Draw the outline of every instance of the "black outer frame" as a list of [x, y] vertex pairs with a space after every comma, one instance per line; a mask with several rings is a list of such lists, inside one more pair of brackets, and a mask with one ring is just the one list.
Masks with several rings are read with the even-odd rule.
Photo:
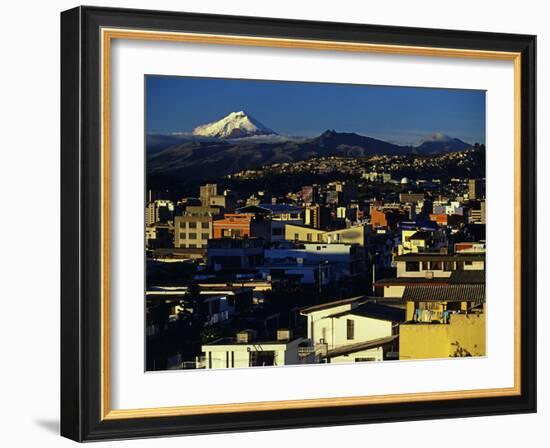
[[[80, 441], [290, 428], [536, 412], [536, 97], [536, 36], [323, 22], [91, 7], [78, 7], [61, 13], [61, 419], [61, 436]], [[517, 396], [384, 404], [375, 404], [275, 411], [263, 411], [101, 421], [100, 331], [101, 327], [100, 238], [100, 131], [100, 27], [242, 35], [266, 37], [322, 40], [518, 52], [522, 54], [521, 75], [521, 196], [522, 206], [521, 227], [521, 395]]]

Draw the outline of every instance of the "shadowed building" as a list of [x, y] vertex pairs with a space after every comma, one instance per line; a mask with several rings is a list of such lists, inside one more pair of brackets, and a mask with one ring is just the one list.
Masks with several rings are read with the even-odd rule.
[[175, 247], [182, 248], [206, 248], [208, 239], [212, 238], [213, 232], [213, 217], [219, 213], [219, 208], [207, 207], [187, 207], [184, 215], [175, 217]]
[[213, 222], [213, 239], [226, 238], [251, 238], [249, 237], [262, 238], [268, 241], [270, 234], [269, 235], [270, 228], [269, 221], [262, 216], [253, 214], [240, 213], [238, 214], [225, 214], [223, 219], [217, 220]]

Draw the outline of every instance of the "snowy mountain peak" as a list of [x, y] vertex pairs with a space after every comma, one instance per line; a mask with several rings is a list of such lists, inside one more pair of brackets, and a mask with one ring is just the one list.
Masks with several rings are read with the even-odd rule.
[[432, 135], [428, 137], [425, 141], [440, 142], [448, 142], [454, 139], [448, 135], [445, 134], [440, 132], [437, 132]]
[[193, 130], [193, 134], [199, 136], [221, 138], [239, 138], [262, 135], [276, 135], [274, 131], [268, 128], [242, 110], [240, 111], [232, 112], [217, 121], [198, 126]]

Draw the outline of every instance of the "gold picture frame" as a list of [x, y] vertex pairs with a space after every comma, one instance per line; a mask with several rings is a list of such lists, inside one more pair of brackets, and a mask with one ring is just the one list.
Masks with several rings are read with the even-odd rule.
[[[80, 319], [95, 319], [94, 334], [99, 335], [98, 356], [91, 361], [98, 369], [95, 379], [86, 384], [81, 375], [74, 376], [74, 365], [82, 362], [82, 346], [65, 341], [63, 366], [64, 380], [71, 384], [62, 391], [62, 434], [77, 440], [88, 440], [162, 434], [205, 432], [204, 423], [186, 423], [186, 419], [198, 416], [258, 414], [265, 412], [291, 412], [326, 409], [322, 418], [315, 414], [304, 420], [303, 425], [324, 424], [342, 408], [363, 413], [360, 422], [375, 421], [376, 407], [407, 402], [426, 409], [426, 416], [438, 415], [426, 404], [457, 401], [492, 403], [496, 413], [501, 404], [512, 412], [531, 412], [534, 408], [533, 386], [534, 358], [532, 347], [526, 351], [526, 334], [534, 331], [534, 309], [525, 305], [526, 283], [534, 277], [533, 241], [525, 242], [525, 219], [533, 215], [533, 187], [524, 172], [533, 169], [534, 142], [532, 137], [534, 77], [532, 70], [534, 40], [532, 36], [502, 35], [496, 46], [491, 34], [420, 30], [424, 41], [401, 29], [403, 36], [396, 40], [392, 27], [355, 26], [364, 31], [364, 41], [350, 41], [318, 37], [325, 28], [327, 36], [339, 30], [344, 36], [347, 27], [337, 24], [317, 24], [311, 38], [299, 37], [300, 23], [261, 19], [272, 26], [268, 35], [251, 35], [252, 27], [259, 25], [252, 19], [235, 18], [233, 25], [243, 25], [243, 34], [224, 32], [224, 24], [232, 21], [226, 17], [225, 22], [217, 17], [199, 16], [207, 25], [197, 25], [197, 16], [174, 13], [139, 12], [137, 20], [131, 11], [81, 7], [63, 13], [62, 18], [67, 41], [63, 44], [65, 63], [64, 79], [78, 75], [81, 82], [67, 85], [65, 95], [76, 96], [63, 104], [66, 139], [61, 154], [73, 152], [75, 142], [81, 151], [95, 151], [78, 136], [75, 140], [74, 127], [87, 126], [87, 118], [80, 113], [77, 120], [68, 120], [67, 116], [82, 105], [84, 83], [83, 64], [92, 59], [97, 71], [98, 87], [86, 99], [95, 98], [100, 115], [99, 126], [88, 131], [96, 134], [98, 164], [81, 170], [97, 172], [96, 189], [98, 212], [95, 220], [99, 245], [94, 270], [98, 275], [96, 312], [83, 316], [85, 307], [67, 303], [77, 299], [67, 291], [74, 290], [73, 279], [66, 279], [67, 289], [62, 299], [66, 312], [63, 323], [71, 334], [80, 334], [85, 328], [68, 321], [77, 313]], [[514, 292], [514, 386], [506, 388], [311, 399], [134, 409], [111, 409], [110, 333], [110, 259], [111, 111], [111, 45], [115, 39], [195, 43], [204, 44], [389, 54], [511, 61], [514, 65], [514, 152], [515, 156], [514, 207], [514, 231], [515, 283]], [[74, 167], [83, 162], [69, 153], [64, 171], [69, 183], [74, 181]], [[83, 256], [81, 241], [72, 241], [62, 248], [67, 259], [75, 252]], [[81, 418], [68, 417], [67, 401], [77, 405]], [[70, 213], [78, 213], [85, 204], [70, 197]], [[172, 418], [177, 429], [166, 430], [162, 422]], [[461, 415], [477, 415], [486, 411], [467, 408]], [[255, 424], [241, 425], [236, 421], [230, 429], [251, 429]], [[288, 35], [289, 29], [295, 29], [297, 38], [277, 37]], [[272, 427], [293, 427], [287, 421], [278, 425], [275, 420]], [[89, 404], [93, 392], [99, 392], [94, 405]], [[178, 20], [183, 30], [173, 31], [173, 25]], [[394, 420], [408, 418], [395, 411]], [[261, 419], [258, 428], [271, 427]], [[75, 225], [68, 216], [62, 218], [70, 225]], [[97, 54], [89, 55], [89, 48], [96, 48]], [[154, 29], [147, 29], [146, 23], [155, 23]], [[142, 431], [135, 430], [138, 420]], [[89, 47], [78, 45], [86, 40]], [[229, 430], [221, 424], [219, 430]]]

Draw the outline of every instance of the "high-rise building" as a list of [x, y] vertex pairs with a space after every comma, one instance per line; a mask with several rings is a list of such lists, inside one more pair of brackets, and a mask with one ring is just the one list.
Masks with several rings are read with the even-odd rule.
[[318, 229], [326, 227], [330, 221], [330, 210], [324, 206], [318, 205], [310, 205], [305, 208], [304, 219], [304, 225]]
[[318, 188], [315, 186], [302, 186], [300, 194], [301, 198], [304, 205], [308, 205], [316, 203], [318, 200]]
[[210, 198], [213, 196], [217, 196], [217, 184], [205, 184], [207, 185], [200, 186], [200, 199], [203, 206], [209, 206], [210, 204]]
[[482, 179], [469, 179], [468, 186], [468, 198], [472, 200], [485, 199], [485, 181]]
[[156, 200], [152, 202], [149, 202], [146, 207], [146, 225], [149, 226], [155, 223], [166, 223], [173, 219], [174, 211], [174, 205], [171, 201], [167, 200]]

